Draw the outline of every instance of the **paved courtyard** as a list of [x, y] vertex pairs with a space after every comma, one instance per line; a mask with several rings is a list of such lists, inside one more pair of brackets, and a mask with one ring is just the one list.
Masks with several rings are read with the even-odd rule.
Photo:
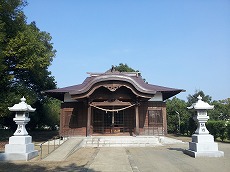
[[167, 171], [180, 172], [191, 171], [198, 172], [202, 171], [209, 172], [225, 172], [230, 171], [230, 144], [219, 143], [219, 150], [224, 151], [225, 156], [220, 158], [193, 158], [183, 154], [182, 150], [188, 148], [188, 143], [181, 143], [179, 144], [174, 144], [156, 147], [151, 147], [127, 148], [123, 147], [117, 148], [80, 148], [66, 159], [67, 160], [61, 161], [40, 161], [39, 159], [35, 159], [27, 162], [0, 162], [0, 171], [77, 171], [100, 172], [108, 171], [113, 172], [132, 172], [154, 172], [152, 171], [161, 172], [169, 172]]

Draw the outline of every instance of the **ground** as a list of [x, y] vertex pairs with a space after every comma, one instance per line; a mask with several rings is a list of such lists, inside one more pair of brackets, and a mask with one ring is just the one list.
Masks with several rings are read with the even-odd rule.
[[[134, 148], [83, 148], [79, 149], [66, 159], [65, 161], [53, 162], [42, 161], [36, 158], [27, 162], [0, 162], [0, 171], [20, 171], [24, 172], [31, 171], [87, 171], [91, 172], [102, 171], [109, 171], [113, 172], [118, 171], [123, 171], [148, 172], [157, 171], [161, 172], [170, 171], [176, 172], [191, 171], [197, 172], [202, 171], [208, 172], [217, 171], [225, 172], [230, 171], [230, 143], [219, 143], [219, 150], [224, 151], [225, 156], [220, 158], [193, 158], [183, 154], [183, 150], [188, 148], [188, 142], [185, 143], [175, 144], [156, 147]], [[192, 138], [184, 137], [176, 137], [184, 141], [190, 141]]]

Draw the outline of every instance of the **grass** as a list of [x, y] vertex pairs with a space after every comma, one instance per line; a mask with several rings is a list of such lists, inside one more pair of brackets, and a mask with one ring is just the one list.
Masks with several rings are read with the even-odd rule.
[[[169, 137], [177, 139], [177, 138], [181, 140], [186, 142], [190, 142], [192, 138], [190, 137], [192, 136], [177, 134], [167, 134], [167, 137]], [[226, 143], [230, 143], [230, 140], [229, 139], [225, 139], [222, 141], [218, 136], [218, 139], [217, 137], [215, 141], [218, 142]]]
[[[39, 130], [35, 131], [28, 131], [28, 133], [31, 137], [32, 135], [32, 141], [38, 143], [44, 142], [55, 137], [59, 135], [58, 131], [43, 130], [41, 131], [42, 130]], [[5, 144], [7, 144], [9, 140], [9, 137], [13, 136], [13, 135], [15, 131], [9, 130], [0, 130], [0, 151], [3, 151], [5, 147]]]
[[59, 132], [57, 130], [51, 131], [53, 130], [45, 130], [39, 131], [40, 130], [36, 131], [30, 131], [28, 132], [31, 137], [32, 135], [32, 140], [36, 142], [43, 142], [53, 138], [59, 136]]
[[5, 130], [1, 129], [0, 132], [0, 137], [1, 135], [0, 140], [0, 141], [4, 141], [4, 142], [8, 141], [10, 136], [12, 136], [14, 132], [11, 130]]
[[192, 140], [191, 136], [186, 135], [174, 134], [168, 134], [165, 136], [172, 138], [182, 140], [184, 142], [190, 142]]
[[[49, 139], [53, 139], [52, 138], [59, 135], [58, 131], [42, 130], [38, 130], [36, 131], [28, 131], [28, 133], [31, 137], [32, 136], [33, 141], [37, 142], [41, 142], [46, 141]], [[0, 141], [1, 141], [5, 142], [9, 140], [9, 137], [13, 136], [14, 132], [15, 131], [9, 130], [0, 130]]]
[[214, 141], [225, 143], [230, 143], [230, 140], [228, 139], [224, 139], [223, 142], [220, 138], [216, 138], [216, 140]]

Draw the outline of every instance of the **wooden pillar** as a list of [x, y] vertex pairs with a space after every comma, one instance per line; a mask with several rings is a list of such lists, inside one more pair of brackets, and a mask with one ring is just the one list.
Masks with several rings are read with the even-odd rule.
[[91, 126], [90, 128], [91, 124], [91, 107], [92, 106], [88, 105], [87, 119], [87, 123], [86, 136], [90, 136], [90, 130]]
[[162, 107], [162, 111], [163, 125], [163, 131], [164, 135], [167, 135], [167, 113], [166, 115], [167, 111], [166, 113], [166, 107], [164, 106]]
[[139, 113], [138, 108], [139, 110], [138, 105], [136, 105], [135, 108], [136, 122], [136, 133], [134, 134], [139, 135]]
[[114, 134], [114, 110], [112, 113], [112, 134]]
[[60, 124], [59, 135], [62, 136], [64, 135], [64, 129], [63, 131], [64, 123], [64, 112], [62, 107], [61, 106], [60, 115]]

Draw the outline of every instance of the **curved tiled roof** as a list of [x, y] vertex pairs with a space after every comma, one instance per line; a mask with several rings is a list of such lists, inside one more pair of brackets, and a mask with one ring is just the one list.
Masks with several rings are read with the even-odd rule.
[[102, 83], [106, 81], [121, 81], [130, 84], [139, 92], [144, 94], [148, 94], [154, 96], [157, 92], [161, 92], [163, 96], [163, 100], [167, 99], [185, 90], [181, 89], [177, 89], [171, 88], [155, 85], [149, 84], [145, 82], [144, 81], [141, 76], [136, 75], [138, 74], [132, 73], [122, 72], [122, 73], [115, 71], [117, 72], [108, 72], [101, 74], [91, 74], [91, 76], [87, 77], [82, 84], [80, 84], [72, 86], [46, 91], [47, 94], [51, 95], [51, 96], [59, 99], [62, 100], [64, 99], [64, 95], [65, 93], [69, 93], [70, 95], [74, 95], [83, 94], [89, 91], [95, 84]]

